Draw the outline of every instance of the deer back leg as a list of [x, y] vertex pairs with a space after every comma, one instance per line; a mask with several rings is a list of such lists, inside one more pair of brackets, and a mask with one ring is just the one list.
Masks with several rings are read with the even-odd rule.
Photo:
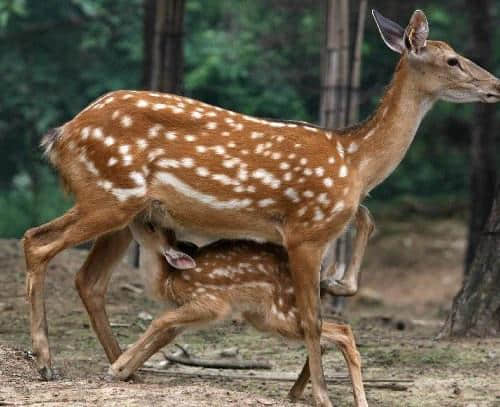
[[161, 316], [153, 321], [144, 334], [111, 365], [109, 373], [114, 376], [123, 380], [129, 377], [147, 360], [155, 353], [172, 341], [178, 334], [187, 328], [198, 325], [225, 318], [230, 312], [230, 306], [224, 302], [216, 300], [205, 300], [201, 299], [194, 302], [187, 303], [176, 309], [166, 312]]
[[43, 379], [51, 380], [53, 376], [47, 329], [44, 295], [44, 283], [47, 264], [56, 254], [67, 248], [97, 237], [108, 232], [122, 228], [128, 224], [136, 213], [143, 208], [142, 202], [122, 208], [115, 204], [107, 205], [104, 200], [96, 211], [96, 207], [83, 207], [77, 205], [60, 217], [44, 225], [29, 230], [25, 233], [23, 241], [27, 271], [26, 282], [27, 296], [31, 309], [31, 326], [32, 346], [37, 368]]
[[120, 347], [112, 332], [107, 315], [105, 307], [105, 297], [111, 275], [114, 268], [124, 255], [132, 239], [129, 229], [126, 228], [121, 230], [104, 235], [97, 238], [84, 264], [75, 276], [75, 284], [81, 299], [87, 311], [92, 326], [108, 358], [111, 363], [117, 359], [121, 353]]

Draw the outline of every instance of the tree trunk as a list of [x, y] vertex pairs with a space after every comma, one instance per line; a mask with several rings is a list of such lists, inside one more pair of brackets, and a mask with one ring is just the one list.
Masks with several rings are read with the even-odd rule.
[[496, 190], [496, 196], [486, 228], [482, 231], [474, 258], [464, 281], [462, 288], [453, 301], [452, 309], [440, 336], [500, 336], [500, 330], [500, 196], [500, 183]]
[[144, 0], [144, 49], [143, 86], [148, 89], [179, 94], [182, 94], [183, 60], [183, 25], [185, 6], [185, 0]]
[[[366, 14], [367, 0], [360, 0], [359, 7], [358, 20], [354, 37], [355, 41], [353, 55], [350, 55], [351, 46], [350, 41], [350, 2], [346, 0], [324, 0], [325, 17], [324, 24], [324, 41], [322, 49], [321, 78], [320, 124], [324, 127], [333, 129], [343, 127], [350, 124], [358, 118], [359, 106], [359, 90], [361, 66], [361, 50]], [[345, 234], [338, 239], [334, 249], [326, 254], [325, 263], [336, 262], [337, 266], [337, 273], [335, 278], [341, 278], [349, 260], [351, 249], [352, 232], [349, 228]], [[337, 296], [334, 301], [334, 307], [338, 312], [342, 309], [344, 302], [343, 298]]]
[[[182, 94], [183, 86], [183, 33], [183, 24], [185, 8], [185, 0], [144, 0], [143, 5], [144, 14], [143, 21], [143, 86], [147, 89], [178, 94]], [[129, 262], [138, 268], [140, 254], [139, 245], [135, 243], [129, 255]]]
[[[480, 236], [490, 212], [494, 196], [494, 189], [496, 181], [495, 149], [491, 147], [495, 145], [494, 119], [495, 113], [495, 107], [487, 104], [479, 104], [475, 107], [476, 111], [471, 143], [470, 204], [470, 215], [468, 237], [468, 243], [465, 262], [465, 274], [467, 275], [471, 268]], [[493, 37], [491, 7], [491, 0], [477, 0], [467, 4], [466, 10], [470, 12], [472, 32], [472, 48], [471, 52], [472, 58], [482, 66], [490, 66], [492, 62], [493, 48]]]

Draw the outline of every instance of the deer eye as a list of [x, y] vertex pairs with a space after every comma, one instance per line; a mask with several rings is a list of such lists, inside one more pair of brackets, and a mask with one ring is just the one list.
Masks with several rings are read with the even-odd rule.
[[147, 222], [146, 225], [147, 229], [148, 227], [149, 232], [153, 232], [155, 231], [155, 227], [154, 226], [151, 222]]
[[459, 62], [457, 58], [450, 58], [447, 60], [447, 64], [450, 66], [458, 66], [459, 64]]

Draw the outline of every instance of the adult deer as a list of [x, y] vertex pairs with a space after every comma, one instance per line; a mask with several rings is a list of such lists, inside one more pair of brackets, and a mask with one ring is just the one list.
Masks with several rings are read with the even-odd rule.
[[[500, 81], [488, 72], [458, 54], [446, 43], [427, 40], [428, 24], [423, 12], [415, 11], [406, 30], [375, 12], [374, 16], [383, 39], [390, 48], [402, 54], [392, 81], [375, 114], [368, 120], [354, 127], [331, 132], [310, 125], [263, 120], [229, 111], [179, 96], [149, 92], [117, 91], [101, 97], [64, 125], [48, 133], [42, 141], [48, 156], [75, 197], [75, 206], [62, 216], [44, 225], [28, 230], [23, 238], [27, 268], [27, 293], [31, 306], [32, 345], [40, 374], [49, 380], [52, 376], [45, 312], [43, 287], [47, 263], [62, 249], [96, 238], [95, 246], [76, 278], [81, 291], [95, 294], [82, 296], [87, 308], [96, 310], [94, 326], [107, 320], [98, 296], [92, 289], [107, 284], [111, 267], [121, 257], [131, 238], [127, 227], [138, 212], [148, 210], [156, 223], [174, 229], [179, 239], [201, 244], [222, 238], [267, 241], [282, 245], [287, 251], [308, 353], [314, 399], [319, 406], [330, 406], [321, 364], [319, 298], [320, 266], [324, 253], [358, 211], [360, 202], [368, 192], [387, 177], [403, 158], [425, 114], [438, 99], [460, 102], [496, 102], [500, 100]], [[115, 343], [106, 351], [113, 362], [120, 354], [119, 344]], [[340, 283], [332, 289], [340, 294], [353, 290]]]
[[[142, 268], [147, 289], [153, 297], [170, 305], [169, 309], [152, 322], [145, 333], [111, 365], [109, 373], [121, 379], [127, 379], [150, 357], [172, 341], [177, 335], [190, 328], [227, 319], [234, 313], [241, 313], [244, 319], [260, 331], [271, 332], [289, 339], [302, 340], [304, 335], [296, 303], [296, 294], [292, 281], [285, 250], [280, 246], [239, 241], [218, 242], [200, 249], [193, 256], [197, 264], [197, 268], [180, 271], [168, 265], [168, 252], [175, 244], [175, 235], [148, 222], [148, 214], [137, 216], [130, 226], [134, 237], [141, 245], [144, 262]], [[357, 407], [367, 406], [361, 372], [361, 363], [351, 328], [347, 325], [324, 321], [321, 334], [324, 339], [337, 344], [345, 358], [352, 383], [354, 397]], [[300, 398], [309, 379], [309, 370], [307, 360], [289, 395], [293, 399]]]

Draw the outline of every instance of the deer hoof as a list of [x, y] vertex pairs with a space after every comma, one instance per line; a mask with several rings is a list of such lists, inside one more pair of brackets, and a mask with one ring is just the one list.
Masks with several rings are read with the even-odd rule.
[[43, 380], [46, 381], [51, 381], [56, 379], [56, 375], [52, 368], [48, 367], [43, 367], [39, 369], [38, 372]]
[[342, 280], [337, 280], [330, 279], [321, 281], [321, 288], [333, 295], [340, 296], [351, 296], [357, 293], [357, 286], [350, 283]]

